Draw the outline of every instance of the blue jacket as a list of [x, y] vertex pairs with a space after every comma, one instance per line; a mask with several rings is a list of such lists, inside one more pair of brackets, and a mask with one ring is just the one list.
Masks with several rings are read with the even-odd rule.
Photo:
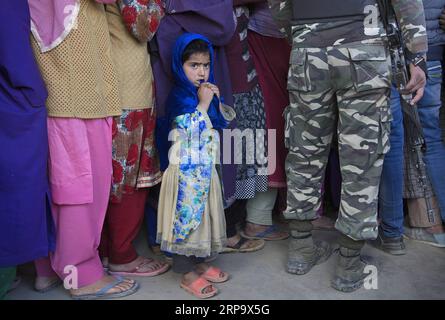
[[445, 42], [445, 31], [440, 28], [439, 23], [439, 17], [441, 13], [445, 6], [445, 0], [423, 0], [427, 29], [429, 50], [428, 53], [428, 60], [442, 60], [442, 58]]

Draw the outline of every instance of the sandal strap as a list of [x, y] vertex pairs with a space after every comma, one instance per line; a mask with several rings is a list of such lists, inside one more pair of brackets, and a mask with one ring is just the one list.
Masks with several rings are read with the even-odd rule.
[[155, 261], [154, 260], [150, 258], [144, 258], [138, 265], [136, 268], [136, 269], [140, 269], [142, 267], [150, 265], [150, 264]]
[[244, 237], [240, 236], [240, 239], [235, 245], [231, 246], [226, 246], [233, 249], [237, 249], [237, 250], [241, 249], [242, 245], [246, 243], [249, 239], [248, 239]]
[[207, 277], [206, 276], [214, 278], [215, 277], [220, 277], [222, 270], [216, 267], [212, 266], [210, 266], [202, 275], [203, 277]]
[[161, 269], [163, 267], [158, 268], [155, 266], [157, 261], [151, 258], [144, 258], [144, 259], [139, 265], [135, 267], [135, 271], [139, 270], [144, 267], [146, 266], [150, 268], [153, 272], [154, 271]]
[[204, 293], [204, 289], [205, 289], [212, 285], [211, 283], [202, 277], [199, 277], [191, 283], [190, 283], [189, 287], [193, 290], [198, 290], [201, 294]]
[[264, 238], [265, 237], [270, 234], [271, 234], [276, 231], [277, 231], [277, 227], [274, 225], [272, 225], [270, 226], [263, 231], [257, 234], [256, 233], [256, 237]]
[[124, 282], [124, 278], [119, 276], [115, 276], [116, 280], [113, 282], [105, 286], [98, 291], [97, 291], [96, 295], [99, 296], [106, 295], [109, 290], [114, 287]]

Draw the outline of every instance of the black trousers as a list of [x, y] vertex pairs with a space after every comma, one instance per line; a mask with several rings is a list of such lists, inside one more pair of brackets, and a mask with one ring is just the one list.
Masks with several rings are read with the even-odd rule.
[[177, 273], [181, 273], [184, 274], [193, 271], [196, 265], [204, 262], [206, 258], [199, 258], [195, 256], [187, 256], [174, 254], [172, 255], [173, 263], [172, 270]]

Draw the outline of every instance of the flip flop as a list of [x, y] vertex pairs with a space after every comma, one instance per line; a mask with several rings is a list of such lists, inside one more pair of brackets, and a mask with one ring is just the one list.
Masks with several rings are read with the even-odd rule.
[[[249, 239], [242, 236], [241, 236], [239, 241], [236, 244], [232, 246], [226, 245], [227, 246], [223, 249], [222, 253], [238, 253], [252, 252], [260, 250], [265, 246], [265, 241], [261, 239]], [[243, 248], [242, 247], [242, 246], [249, 241], [254, 241], [255, 245], [251, 247]]]
[[257, 235], [251, 236], [247, 235], [243, 230], [239, 233], [244, 237], [248, 239], [262, 239], [268, 241], [273, 241], [284, 240], [288, 238], [290, 233], [286, 233], [285, 235], [278, 237], [267, 237], [270, 235], [277, 231], [278, 231], [275, 225], [271, 225], [265, 230], [256, 234]]
[[[191, 283], [188, 285], [183, 284], [185, 283], [180, 282], [180, 287], [182, 288], [193, 295], [198, 298], [203, 299], [209, 298], [214, 296], [218, 293], [218, 289], [205, 279], [201, 277], [199, 277]], [[207, 287], [212, 286], [213, 290], [209, 292], [205, 293], [204, 294], [204, 289], [209, 288]]]
[[107, 293], [110, 289], [121, 284], [125, 282], [125, 279], [121, 277], [116, 277], [115, 281], [105, 286], [96, 293], [76, 295], [75, 294], [71, 294], [72, 299], [77, 300], [87, 300], [104, 299], [108, 299], [122, 297], [130, 295], [136, 292], [139, 288], [139, 284], [135, 281], [129, 289], [122, 291], [114, 293]]
[[150, 258], [144, 258], [139, 265], [132, 270], [128, 271], [112, 271], [110, 266], [108, 272], [113, 275], [124, 276], [141, 276], [150, 277], [154, 276], [159, 275], [165, 272], [170, 268], [170, 264], [165, 264], [160, 268], [156, 270], [144, 272], [140, 271], [142, 269], [148, 265], [156, 261]]
[[224, 282], [228, 280], [230, 276], [229, 274], [216, 267], [212, 266], [210, 266], [205, 272], [200, 275], [203, 278], [208, 281], [215, 283], [220, 283]]

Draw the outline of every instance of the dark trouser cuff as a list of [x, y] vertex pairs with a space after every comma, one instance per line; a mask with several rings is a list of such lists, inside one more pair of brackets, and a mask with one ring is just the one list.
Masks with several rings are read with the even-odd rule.
[[200, 258], [193, 256], [186, 256], [175, 254], [172, 255], [173, 262], [172, 271], [176, 273], [181, 273], [183, 274], [188, 273], [194, 271], [196, 264], [204, 263], [205, 259], [206, 258]]
[[310, 237], [313, 226], [310, 220], [292, 220], [289, 225], [292, 237], [297, 239], [301, 239]]
[[292, 220], [289, 225], [290, 229], [293, 230], [297, 231], [301, 233], [309, 233], [313, 230], [313, 226], [310, 220]]
[[364, 240], [354, 240], [351, 238], [343, 234], [342, 233], [338, 241], [338, 242], [341, 247], [343, 247], [354, 250], [360, 250], [364, 246], [365, 242]]

